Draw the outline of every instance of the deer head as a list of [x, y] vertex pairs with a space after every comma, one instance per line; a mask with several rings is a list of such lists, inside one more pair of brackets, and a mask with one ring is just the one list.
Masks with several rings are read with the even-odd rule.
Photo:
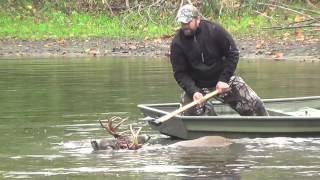
[[121, 149], [136, 150], [141, 148], [143, 144], [144, 144], [150, 140], [150, 136], [143, 134], [144, 135], [139, 135], [140, 131], [141, 131], [142, 127], [139, 128], [135, 131], [131, 124], [129, 126], [130, 130], [130, 134], [123, 132], [117, 132], [117, 131], [121, 124], [123, 124], [128, 118], [112, 117], [112, 118], [104, 120], [106, 122], [101, 122], [103, 121], [99, 120], [100, 125], [111, 135], [116, 139], [111, 140], [109, 139], [102, 139], [99, 141], [94, 141], [96, 140], [91, 141], [91, 144], [94, 150], [118, 149]]

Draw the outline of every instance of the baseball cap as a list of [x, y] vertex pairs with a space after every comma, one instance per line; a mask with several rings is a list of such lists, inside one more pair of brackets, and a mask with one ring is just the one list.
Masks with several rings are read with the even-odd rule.
[[197, 8], [194, 6], [190, 4], [186, 4], [188, 5], [183, 5], [178, 11], [177, 16], [176, 18], [177, 22], [184, 23], [189, 23], [194, 17], [198, 17], [199, 16], [199, 12]]

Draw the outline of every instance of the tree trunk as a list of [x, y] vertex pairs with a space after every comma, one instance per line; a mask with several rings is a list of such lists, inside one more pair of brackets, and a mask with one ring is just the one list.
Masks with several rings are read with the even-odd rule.
[[127, 10], [131, 9], [130, 8], [129, 0], [125, 0], [125, 2]]

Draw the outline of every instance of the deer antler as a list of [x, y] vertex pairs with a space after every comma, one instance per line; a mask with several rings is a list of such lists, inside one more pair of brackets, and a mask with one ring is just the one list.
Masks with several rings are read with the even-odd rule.
[[[110, 134], [116, 138], [122, 137], [121, 132], [120, 133], [116, 132], [117, 128], [124, 122], [129, 118], [125, 118], [123, 119], [119, 117], [111, 117], [110, 119], [106, 119], [107, 121], [107, 125], [103, 124], [103, 123], [100, 119], [99, 121], [101, 126]], [[112, 125], [114, 124], [112, 123], [116, 121], [120, 121], [115, 125]]]
[[138, 149], [142, 147], [142, 144], [139, 144], [138, 137], [139, 134], [142, 128], [141, 126], [135, 133], [134, 131], [131, 124], [130, 125], [130, 130], [132, 134], [132, 143], [129, 147], [128, 145], [128, 148], [134, 150]]

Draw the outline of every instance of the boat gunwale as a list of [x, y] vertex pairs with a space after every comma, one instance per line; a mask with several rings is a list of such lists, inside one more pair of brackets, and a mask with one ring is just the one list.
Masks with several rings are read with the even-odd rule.
[[[287, 98], [274, 98], [262, 99], [263, 102], [268, 102], [266, 103], [273, 102], [285, 102], [296, 101], [313, 100], [320, 100], [320, 96], [306, 96], [304, 97]], [[174, 103], [156, 103], [158, 104], [153, 103], [143, 104], [139, 104], [137, 105], [138, 107], [142, 105], [147, 106], [168, 106], [175, 105], [179, 105], [181, 104], [176, 102]], [[218, 101], [212, 101], [212, 103], [217, 104], [223, 104], [222, 102]]]
[[[204, 119], [219, 120], [217, 119], [225, 120], [232, 119], [232, 120], [236, 119], [243, 120], [266, 120], [264, 119], [273, 120], [280, 120], [278, 119], [285, 120], [319, 120], [320, 117], [316, 116], [186, 116], [176, 115], [176, 117], [181, 119], [184, 120], [197, 119], [201, 119], [206, 120]], [[142, 109], [144, 109], [164, 115], [169, 114], [170, 112], [154, 108], [154, 106], [178, 106], [181, 104], [179, 103], [161, 103], [159, 104], [139, 104], [138, 107]], [[262, 101], [267, 103], [271, 102], [269, 103], [276, 102], [274, 103], [281, 102], [299, 101], [314, 100], [320, 100], [320, 96], [310, 96], [306, 97], [288, 98], [263, 99]], [[221, 105], [224, 104], [218, 101], [217, 101], [212, 102], [217, 105]]]

